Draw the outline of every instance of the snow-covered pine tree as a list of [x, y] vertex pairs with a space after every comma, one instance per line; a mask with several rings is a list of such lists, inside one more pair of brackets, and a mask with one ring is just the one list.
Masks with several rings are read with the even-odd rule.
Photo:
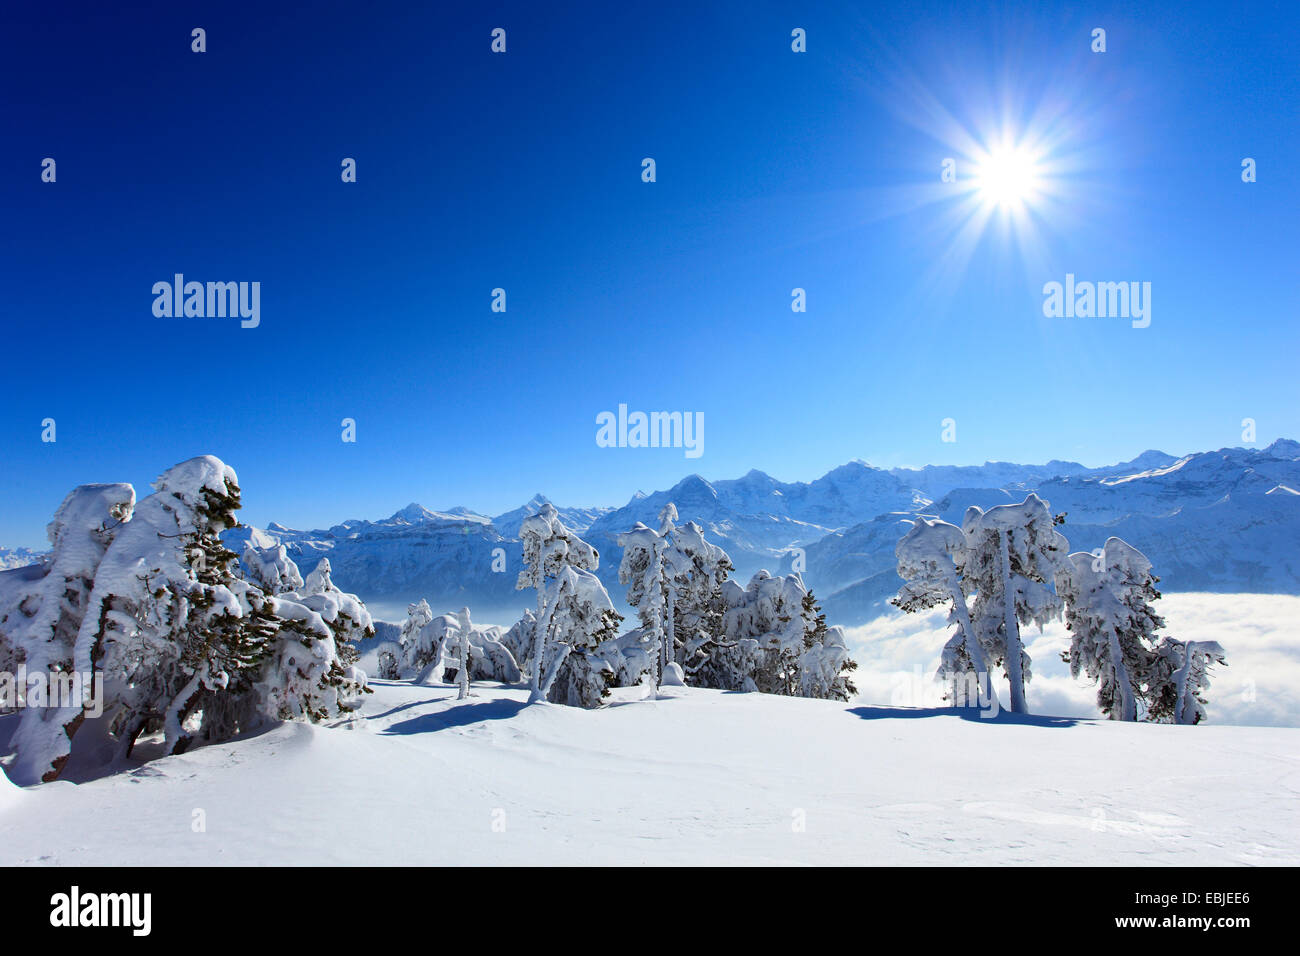
[[471, 680], [488, 680], [511, 684], [518, 683], [523, 677], [515, 657], [504, 641], [507, 630], [498, 626], [483, 626], [473, 625], [469, 638], [469, 671]]
[[776, 578], [764, 570], [756, 573], [744, 589], [733, 581], [724, 582], [723, 593], [727, 604], [722, 623], [723, 633], [708, 664], [699, 672], [709, 686], [790, 696], [810, 696], [846, 700], [855, 693], [849, 673], [857, 666], [850, 660], [841, 628], [827, 628], [819, 607], [798, 573]]
[[273, 718], [283, 720], [302, 719], [320, 721], [358, 709], [363, 694], [370, 693], [365, 673], [353, 665], [343, 663], [338, 654], [336, 639], [337, 627], [325, 620], [318, 611], [292, 594], [262, 598], [262, 605], [275, 627], [274, 641], [267, 659], [259, 670], [255, 690], [260, 711]]
[[322, 558], [297, 593], [297, 599], [318, 613], [333, 631], [339, 659], [344, 668], [356, 664], [360, 656], [356, 643], [374, 636], [373, 619], [357, 595], [344, 592], [332, 582], [329, 558]]
[[735, 644], [751, 639], [757, 642], [758, 653], [755, 667], [749, 676], [755, 689], [763, 693], [793, 695], [798, 684], [797, 661], [803, 650], [807, 622], [803, 619], [803, 599], [805, 592], [797, 573], [786, 577], [774, 577], [764, 570], [755, 574], [743, 590], [728, 589], [729, 606], [724, 615], [723, 627], [725, 642]]
[[843, 629], [838, 626], [828, 627], [823, 613], [812, 591], [808, 590], [802, 598], [802, 618], [805, 622], [804, 649], [798, 660], [799, 696], [812, 698], [848, 701], [858, 693], [850, 675], [858, 666], [850, 657]]
[[548, 667], [547, 642], [552, 637], [547, 608], [548, 582], [560, 576], [565, 569], [571, 568], [578, 571], [596, 571], [599, 561], [596, 550], [563, 525], [554, 506], [547, 501], [539, 511], [522, 522], [519, 534], [523, 550], [524, 567], [517, 578], [516, 589], [534, 588], [537, 593], [537, 609], [535, 615], [534, 646], [531, 658], [530, 703], [544, 701], [547, 693], [543, 690], [544, 669]]
[[619, 582], [628, 588], [627, 603], [636, 609], [641, 626], [636, 632], [655, 659], [655, 683], [662, 683], [665, 668], [676, 662], [687, 675], [693, 675], [707, 662], [710, 646], [718, 639], [724, 607], [720, 588], [733, 567], [725, 551], [705, 539], [702, 528], [695, 521], [678, 528], [676, 506], [669, 501], [660, 512], [658, 532], [640, 522], [617, 539], [624, 552], [619, 571]]
[[663, 555], [665, 581], [670, 597], [673, 622], [672, 660], [681, 665], [690, 683], [696, 683], [694, 677], [709, 658], [721, 632], [721, 620], [725, 608], [722, 596], [722, 586], [733, 568], [729, 557], [723, 549], [706, 540], [700, 525], [693, 521], [670, 529]]
[[732, 691], [758, 692], [760, 688], [754, 678], [765, 665], [767, 651], [761, 643], [767, 629], [767, 622], [751, 612], [760, 595], [759, 582], [771, 579], [767, 571], [760, 571], [744, 586], [734, 579], [725, 580], [720, 587], [721, 613], [715, 634], [709, 644], [708, 657], [692, 674], [693, 686]]
[[658, 666], [658, 653], [650, 641], [646, 639], [640, 627], [601, 642], [598, 652], [591, 654], [607, 664], [612, 675], [609, 685], [619, 687], [632, 687], [653, 680]]
[[5, 586], [0, 588], [0, 646], [8, 647], [1, 669], [11, 674], [21, 662], [30, 674], [42, 675], [52, 683], [61, 681], [60, 702], [48, 699], [43, 706], [23, 707], [9, 745], [14, 756], [7, 770], [13, 782], [23, 786], [56, 779], [70, 753], [73, 736], [81, 725], [88, 700], [81, 700], [82, 676], [94, 673], [88, 644], [79, 646], [77, 639], [94, 584], [94, 575], [119, 526], [130, 519], [135, 503], [134, 489], [128, 484], [90, 484], [77, 487], [63, 501], [46, 530], [53, 549], [41, 565], [5, 573]]
[[[104, 719], [97, 721], [88, 749], [107, 744], [120, 756], [129, 753], [141, 732], [163, 730], [166, 750], [181, 753], [193, 739], [220, 740], [272, 717], [308, 716], [314, 719], [344, 710], [365, 690], [365, 675], [337, 659], [332, 629], [318, 612], [298, 602], [292, 590], [272, 597], [236, 574], [240, 562], [221, 542], [220, 534], [234, 527], [241, 496], [234, 471], [213, 456], [200, 456], [169, 469], [154, 484], [155, 492], [133, 508], [135, 494], [129, 485], [82, 486], [67, 497], [50, 528], [54, 549], [48, 564], [0, 579], [0, 614], [5, 632], [22, 630], [23, 646], [14, 650], [26, 663], [64, 673], [66, 663], [83, 675], [97, 670], [104, 683]], [[20, 728], [14, 736], [17, 772], [48, 781], [67, 758], [72, 734], [85, 726], [76, 713], [41, 707], [30, 711], [49, 726]], [[301, 579], [295, 564], [276, 548], [270, 555], [252, 549], [250, 575], [273, 589]], [[368, 622], [365, 611], [324, 592], [312, 600], [323, 607], [342, 606], [350, 620]], [[26, 589], [13, 600], [15, 587]]]
[[400, 658], [400, 647], [395, 641], [383, 641], [376, 647], [377, 675], [381, 680], [400, 680], [399, 664]]
[[394, 679], [418, 679], [418, 683], [430, 680], [441, 680], [443, 665], [443, 639], [446, 630], [429, 626], [436, 620], [432, 611], [425, 598], [408, 605], [408, 617], [402, 626], [397, 644]]
[[[422, 684], [441, 682], [455, 671], [458, 651], [457, 635], [461, 627], [459, 615], [434, 615], [424, 599], [408, 606], [408, 618], [402, 627], [398, 640], [381, 643], [376, 649], [382, 679], [409, 680]], [[471, 622], [469, 634], [469, 679], [517, 683], [522, 677], [512, 649], [502, 642], [515, 639], [518, 625], [509, 631], [495, 626], [479, 626]]]
[[677, 640], [676, 631], [676, 609], [677, 587], [674, 578], [675, 572], [672, 536], [678, 517], [678, 513], [674, 503], [669, 502], [661, 510], [658, 516], [660, 525], [658, 532], [661, 543], [661, 566], [664, 603], [662, 629], [663, 638], [659, 660], [659, 677], [661, 685], [665, 678], [665, 668], [675, 661]]
[[274, 668], [277, 650], [288, 638], [292, 627], [276, 612], [284, 599], [263, 594], [258, 588], [245, 581], [237, 579], [227, 585], [239, 602], [243, 614], [237, 620], [247, 643], [262, 649], [257, 662], [230, 672], [227, 681], [201, 685], [189, 708], [191, 727], [186, 728], [186, 737], [173, 752], [179, 752], [189, 746], [192, 740], [215, 742], [226, 740], [245, 730], [259, 726], [278, 716], [268, 708], [265, 687], [268, 673]]
[[101, 560], [77, 639], [104, 673], [108, 727], [120, 754], [128, 754], [142, 730], [162, 728], [168, 752], [180, 752], [190, 742], [189, 718], [198, 715], [203, 692], [227, 691], [251, 678], [269, 651], [264, 631], [246, 626], [241, 594], [247, 586], [231, 570], [237, 557], [222, 545], [219, 534], [237, 524], [234, 513], [240, 504], [236, 472], [213, 456], [199, 456], [170, 468], [153, 485], [155, 492], [138, 503], [132, 520], [122, 525]]
[[255, 585], [245, 585], [240, 595], [247, 627], [263, 636], [269, 650], [251, 686], [236, 686], [219, 695], [206, 694], [203, 701], [203, 738], [216, 741], [265, 719], [304, 719], [319, 721], [355, 710], [369, 689], [366, 675], [354, 665], [358, 656], [349, 641], [374, 633], [370, 616], [357, 597], [341, 591], [331, 581], [327, 562], [305, 581], [296, 564], [279, 542], [260, 547], [248, 542], [242, 563]]
[[1109, 720], [1137, 721], [1145, 677], [1151, 668], [1157, 631], [1165, 622], [1152, 608], [1152, 602], [1160, 597], [1151, 563], [1141, 552], [1117, 537], [1108, 538], [1100, 554], [1080, 552], [1069, 555], [1069, 565], [1058, 577], [1058, 588], [1065, 601], [1065, 622], [1072, 635], [1071, 646], [1063, 656], [1076, 679], [1081, 672], [1098, 684], [1097, 706]]
[[1209, 687], [1209, 669], [1214, 664], [1227, 666], [1226, 651], [1215, 641], [1197, 641], [1185, 642], [1166, 636], [1156, 648], [1146, 678], [1146, 691], [1148, 702], [1148, 721], [1194, 725], [1205, 719], [1206, 693]]
[[535, 650], [536, 611], [532, 609], [525, 609], [520, 619], [501, 635], [499, 639], [504, 648], [513, 656], [523, 674], [532, 674], [532, 656]]
[[615, 669], [605, 658], [603, 645], [617, 637], [622, 617], [614, 609], [606, 589], [594, 573], [567, 566], [547, 584], [546, 613], [538, 627], [546, 636], [541, 645], [550, 649], [539, 691], [548, 701], [589, 708], [596, 707], [602, 702], [615, 678]]
[[[433, 613], [425, 599], [408, 605], [408, 617], [401, 627], [397, 641], [384, 641], [376, 647], [379, 678], [386, 680], [397, 680], [414, 676], [409, 672], [422, 670], [425, 662], [415, 663], [415, 659], [420, 652], [417, 648], [420, 643], [420, 633], [433, 619]], [[434, 642], [431, 649], [436, 652], [440, 646]]]
[[[763, 664], [765, 653], [758, 640], [751, 637], [736, 637], [728, 632], [724, 610], [719, 632], [710, 644], [708, 657], [691, 676], [691, 685], [700, 687], [733, 691], [757, 692], [759, 688], [753, 677]], [[723, 608], [730, 609], [745, 600], [746, 589], [732, 578], [722, 585]]]
[[[663, 535], [641, 522], [637, 522], [633, 528], [618, 537], [617, 542], [623, 550], [619, 571], [619, 582], [628, 589], [626, 595], [627, 604], [635, 609], [641, 625], [639, 629], [647, 651], [655, 660], [654, 676], [656, 686], [662, 683], [662, 672], [669, 659], [669, 648], [676, 642], [673, 636], [664, 553], [667, 543]], [[675, 507], [670, 504], [660, 512], [660, 522], [670, 527], [676, 515]]]
[[470, 620], [470, 612], [468, 607], [463, 607], [457, 615], [457, 625], [453, 633], [455, 640], [458, 694], [458, 700], [465, 700], [469, 695], [470, 669], [470, 639], [473, 632], [473, 627]]
[[[408, 618], [402, 625], [399, 638], [399, 646], [404, 650], [418, 647], [420, 631], [434, 619], [433, 612], [424, 598], [419, 601], [408, 605]], [[418, 661], [411, 652], [409, 661], [412, 665], [422, 667], [424, 662]]]
[[305, 585], [298, 566], [289, 556], [285, 545], [278, 543], [265, 547], [257, 547], [251, 540], [246, 542], [241, 561], [248, 580], [264, 594], [271, 596], [299, 591]]
[[991, 664], [1003, 666], [1010, 684], [1010, 709], [1016, 713], [1028, 713], [1024, 688], [1031, 677], [1030, 662], [1019, 633], [1020, 623], [1043, 625], [1061, 615], [1062, 603], [1054, 588], [1057, 574], [1065, 568], [1068, 542], [1055, 528], [1056, 522], [1044, 501], [1031, 492], [1022, 503], [995, 506], [986, 512], [976, 506], [969, 508], [962, 522], [967, 548], [963, 589], [977, 596], [970, 613], [975, 630]]
[[945, 521], [919, 517], [896, 546], [897, 573], [905, 582], [891, 602], [905, 612], [917, 612], [945, 603], [950, 606], [948, 623], [957, 627], [943, 650], [936, 679], [947, 686], [945, 697], [956, 706], [980, 706], [981, 691], [991, 699], [982, 702], [995, 711], [999, 709], [992, 683], [991, 671], [968, 611], [967, 596], [962, 587], [962, 577], [968, 556], [966, 538], [961, 529]]

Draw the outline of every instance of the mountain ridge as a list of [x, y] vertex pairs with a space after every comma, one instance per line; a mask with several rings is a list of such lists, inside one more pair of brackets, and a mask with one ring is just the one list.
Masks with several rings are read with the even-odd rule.
[[[1129, 461], [1095, 468], [1059, 460], [1040, 465], [1010, 463], [882, 469], [855, 458], [808, 482], [783, 482], [755, 468], [738, 478], [710, 481], [698, 474], [686, 475], [668, 489], [634, 493], [624, 506], [558, 507], [562, 520], [601, 552], [599, 575], [620, 604], [618, 536], [639, 521], [654, 526], [664, 504], [675, 503], [681, 522], [694, 520], [731, 555], [737, 577], [746, 578], [761, 568], [786, 573], [798, 567], [837, 623], [854, 623], [879, 612], [898, 585], [892, 550], [913, 517], [924, 514], [959, 523], [966, 508], [1017, 501], [1033, 490], [1066, 516], [1064, 529], [1073, 550], [1091, 550], [1115, 533], [1149, 555], [1169, 589], [1256, 590], [1300, 594], [1300, 560], [1293, 555], [1300, 527], [1300, 442], [1281, 438], [1265, 448], [1224, 448], [1176, 457], [1150, 448]], [[272, 521], [264, 530], [245, 525], [225, 533], [228, 546], [241, 554], [245, 543], [283, 543], [305, 573], [328, 556], [337, 581], [399, 619], [405, 604], [423, 597], [438, 610], [467, 605], [505, 620], [533, 601], [513, 587], [523, 556], [517, 537], [521, 522], [551, 500], [540, 491], [519, 507], [490, 517], [463, 505], [435, 511], [414, 501], [380, 520], [350, 519], [326, 529], [296, 530]], [[31, 563], [40, 553], [0, 550], [0, 567]]]
[[[809, 482], [782, 482], [755, 468], [736, 479], [709, 480], [689, 473], [668, 489], [635, 493], [623, 507], [557, 508], [563, 521], [601, 552], [599, 575], [617, 602], [618, 536], [639, 521], [654, 525], [664, 504], [675, 503], [681, 522], [694, 520], [731, 555], [738, 578], [762, 568], [789, 573], [801, 558], [805, 577], [840, 623], [853, 623], [879, 611], [898, 586], [892, 549], [915, 515], [932, 514], [957, 522], [968, 505], [993, 506], [1036, 491], [1067, 517], [1064, 528], [1073, 550], [1091, 550], [1115, 532], [1149, 554], [1171, 588], [1242, 588], [1300, 593], [1300, 567], [1290, 556], [1285, 535], [1300, 528], [1300, 495], [1271, 493], [1275, 488], [1300, 488], [1300, 443], [1282, 439], [1263, 449], [1222, 449], [1176, 457], [1151, 448], [1129, 461], [1093, 468], [1070, 462], [1029, 465], [993, 461], [984, 466], [926, 466], [920, 469], [882, 469], [854, 459]], [[522, 556], [517, 537], [520, 522], [550, 500], [540, 492], [518, 508], [490, 518], [467, 509], [464, 516], [409, 507], [380, 522], [348, 522], [322, 532], [277, 532], [295, 558], [309, 564], [329, 554], [336, 578], [368, 600], [403, 602], [425, 597], [436, 607], [470, 603], [512, 615], [531, 603], [531, 597], [513, 589]], [[1241, 550], [1247, 546], [1264, 554], [1262, 564]], [[1234, 550], [1232, 534], [1246, 542]]]

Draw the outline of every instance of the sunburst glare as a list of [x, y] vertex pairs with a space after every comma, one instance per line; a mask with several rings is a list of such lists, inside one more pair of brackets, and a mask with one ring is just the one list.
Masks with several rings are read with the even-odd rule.
[[974, 176], [974, 187], [984, 203], [999, 209], [1018, 212], [1033, 204], [1040, 188], [1039, 177], [1039, 160], [1028, 148], [1018, 145], [998, 145], [976, 160]]

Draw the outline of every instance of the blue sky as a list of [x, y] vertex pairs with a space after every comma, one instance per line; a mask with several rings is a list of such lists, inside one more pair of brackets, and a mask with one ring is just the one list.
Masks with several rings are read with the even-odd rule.
[[[260, 3], [6, 6], [0, 17], [6, 148], [0, 153], [0, 271], [6, 402], [0, 425], [0, 545], [42, 546], [44, 524], [69, 488], [85, 481], [131, 480], [141, 495], [162, 468], [198, 453], [216, 453], [240, 472], [247, 521], [311, 527], [388, 514], [410, 501], [500, 513], [541, 491], [563, 504], [617, 503], [695, 472], [724, 479], [757, 467], [784, 480], [808, 480], [853, 457], [885, 466], [1069, 458], [1100, 465], [1155, 447], [1174, 453], [1241, 444], [1241, 419], [1256, 419], [1259, 443], [1300, 435], [1296, 243], [1300, 14], [1293, 4], [1171, 4], [736, 4], [539, 9], [539, 4], [314, 4], [309, 11], [267, 12]], [[1042, 143], [1043, 196], [1013, 212], [997, 208], [977, 238], [961, 231], [981, 201], [962, 149], [1003, 134]], [[189, 279], [261, 281], [261, 326], [247, 330], [231, 319], [154, 318], [152, 285], [180, 271]], [[1152, 282], [1152, 325], [1134, 330], [1124, 318], [1045, 319], [1041, 286], [1070, 272], [1086, 280]], [[705, 452], [597, 447], [595, 416], [618, 408], [703, 412]], [[957, 156], [958, 184], [939, 183], [940, 163]], [[507, 53], [489, 52], [492, 28], [507, 29]], [[1241, 158], [1256, 158], [1259, 182], [1241, 182]], [[357, 159], [358, 182], [340, 182], [342, 158]], [[207, 29], [207, 53], [189, 51], [194, 26]], [[40, 182], [40, 161], [57, 159], [57, 183]], [[641, 158], [656, 158], [657, 182], [641, 182]], [[807, 30], [807, 53], [790, 51], [792, 28]], [[1107, 29], [1107, 52], [1090, 51], [1092, 28]], [[792, 288], [806, 289], [808, 312], [790, 311]], [[494, 287], [507, 289], [507, 312], [489, 310]], [[357, 442], [341, 442], [341, 419], [357, 420]], [[56, 419], [57, 442], [41, 442], [42, 419]], [[942, 443], [940, 421], [952, 417], [958, 441]]]

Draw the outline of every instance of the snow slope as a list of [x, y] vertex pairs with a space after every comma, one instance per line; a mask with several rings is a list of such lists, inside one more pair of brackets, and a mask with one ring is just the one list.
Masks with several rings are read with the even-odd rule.
[[[4, 813], [9, 808], [17, 806], [23, 798], [23, 792], [9, 781], [8, 777], [0, 772], [0, 813]], [[0, 816], [0, 826], [3, 826], [3, 818]]]
[[620, 690], [614, 704], [593, 712], [553, 705], [526, 707], [527, 691], [475, 685], [471, 699], [457, 704], [454, 689], [379, 683], [361, 718], [330, 728], [291, 723], [250, 739], [197, 750], [79, 785], [59, 781], [0, 804], [0, 864], [125, 865], [158, 864], [632, 864], [1300, 864], [1296, 795], [1300, 787], [1300, 729], [1131, 725], [1049, 718], [985, 721], [944, 710], [907, 710], [681, 688], [665, 689], [665, 699], [641, 700], [641, 688]]

